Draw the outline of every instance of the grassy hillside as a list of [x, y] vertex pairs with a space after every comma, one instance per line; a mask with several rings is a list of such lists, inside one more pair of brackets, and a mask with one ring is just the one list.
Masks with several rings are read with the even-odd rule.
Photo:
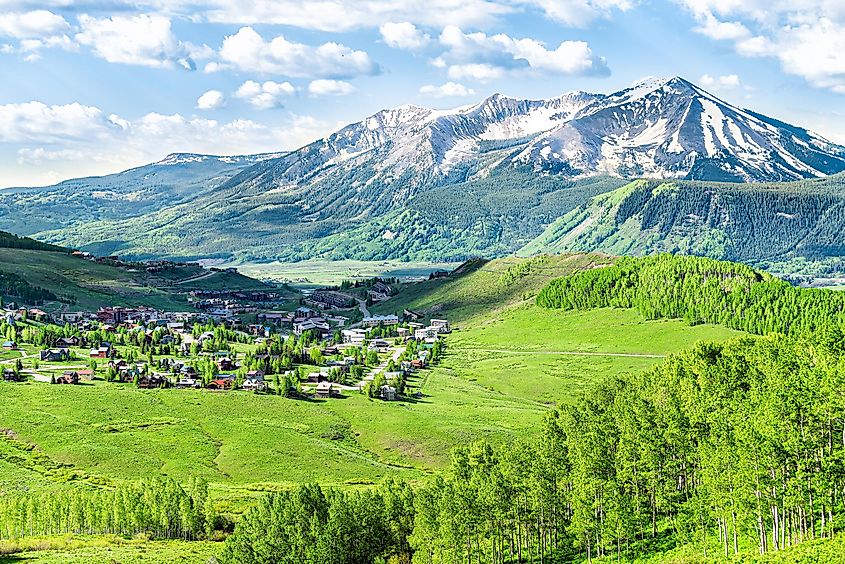
[[592, 253], [551, 256], [540, 256], [529, 259], [511, 257], [493, 260], [475, 259], [465, 263], [447, 278], [401, 285], [399, 294], [388, 301], [373, 306], [371, 310], [378, 313], [401, 313], [406, 308], [430, 316], [446, 315], [454, 323], [463, 323], [476, 318], [489, 318], [499, 311], [530, 302], [535, 295], [553, 279], [611, 263], [614, 259], [605, 255]]
[[[0, 276], [7, 275], [17, 280], [23, 280], [29, 287], [43, 289], [54, 295], [41, 308], [48, 310], [90, 310], [109, 305], [156, 307], [178, 311], [187, 309], [186, 297], [178, 295], [196, 288], [226, 288], [237, 289], [262, 287], [260, 282], [236, 273], [207, 271], [197, 267], [181, 267], [155, 274], [149, 274], [144, 270], [100, 264], [64, 253], [22, 249], [0, 248]], [[17, 295], [6, 293], [6, 300], [17, 300]]]

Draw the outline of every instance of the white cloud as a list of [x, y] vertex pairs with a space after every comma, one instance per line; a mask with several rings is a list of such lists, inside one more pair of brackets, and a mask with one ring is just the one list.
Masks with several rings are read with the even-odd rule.
[[440, 57], [444, 62], [449, 64], [448, 77], [454, 80], [469, 78], [484, 80], [498, 78], [509, 72], [548, 73], [566, 75], [585, 75], [606, 74], [608, 70], [604, 59], [593, 54], [588, 44], [582, 41], [563, 41], [554, 49], [547, 49], [544, 43], [531, 38], [513, 38], [505, 34], [500, 34], [489, 36], [482, 32], [466, 33], [456, 26], [447, 26], [440, 35], [440, 43], [449, 50]]
[[699, 84], [704, 88], [716, 91], [723, 89], [733, 89], [741, 86], [741, 82], [739, 76], [735, 74], [724, 75], [715, 77], [708, 74], [703, 74], [699, 80]]
[[17, 151], [17, 162], [22, 165], [26, 164], [39, 165], [46, 162], [59, 161], [81, 161], [87, 158], [85, 152], [78, 150], [63, 149], [55, 150], [48, 150], [42, 147], [35, 148], [22, 148]]
[[49, 106], [41, 102], [33, 101], [24, 103], [0, 105], [0, 142], [61, 142], [65, 140], [81, 140], [98, 138], [108, 133], [113, 124], [102, 113], [97, 107], [76, 103]]
[[713, 39], [732, 42], [737, 53], [746, 57], [768, 57], [777, 59], [785, 72], [802, 77], [814, 86], [845, 94], [845, 3], [833, 0], [675, 0], [688, 9], [699, 24], [694, 30]]
[[68, 22], [61, 16], [46, 10], [35, 10], [22, 13], [0, 13], [0, 36], [19, 38], [35, 38], [46, 37], [65, 34], [70, 28]]
[[97, 18], [82, 14], [79, 18], [80, 31], [75, 37], [76, 41], [91, 48], [95, 55], [109, 62], [160, 68], [173, 68], [177, 65], [190, 70], [195, 68], [194, 58], [208, 55], [208, 48], [198, 48], [178, 40], [172, 32], [170, 19], [160, 15], [141, 14], [133, 16], [114, 16], [106, 18]]
[[543, 10], [549, 18], [570, 26], [583, 27], [600, 17], [606, 18], [610, 16], [613, 10], [627, 11], [634, 6], [634, 2], [630, 0], [527, 0], [527, 4], [535, 6]]
[[207, 110], [217, 109], [225, 106], [225, 97], [223, 93], [217, 90], [208, 90], [198, 98], [196, 105], [196, 109]]
[[239, 87], [235, 94], [236, 97], [246, 100], [253, 106], [260, 109], [266, 109], [282, 107], [284, 99], [293, 95], [296, 93], [296, 89], [291, 83], [287, 82], [278, 83], [271, 81], [265, 81], [264, 83], [248, 80]]
[[251, 27], [243, 27], [235, 34], [225, 38], [219, 52], [220, 63], [205, 68], [210, 72], [230, 68], [244, 71], [300, 77], [319, 77], [342, 78], [378, 73], [379, 69], [366, 52], [352, 49], [339, 43], [329, 42], [314, 46], [290, 41], [281, 35], [267, 41]]
[[411, 50], [415, 50], [424, 47], [429, 43], [431, 39], [429, 35], [424, 33], [413, 24], [409, 22], [388, 22], [381, 25], [379, 29], [384, 42], [390, 47], [395, 48]]
[[425, 85], [420, 88], [419, 93], [425, 95], [437, 98], [452, 97], [469, 97], [475, 95], [475, 91], [459, 83], [451, 82], [451, 81], [441, 85]]
[[40, 58], [39, 51], [44, 48], [51, 48], [55, 47], [72, 50], [77, 47], [66, 33], [70, 31], [70, 24], [61, 16], [47, 10], [40, 9], [27, 12], [16, 12], [0, 13], [0, 37], [7, 37], [17, 40], [17, 46], [5, 43], [2, 47], [2, 52], [11, 54], [16, 52], [22, 54], [27, 61], [33, 61]]
[[449, 24], [476, 27], [486, 27], [499, 21], [499, 17], [517, 11], [519, 2], [512, 2], [508, 0], [428, 0], [424, 2], [412, 0], [245, 0], [238, 2], [218, 0], [207, 10], [206, 15], [211, 21], [245, 24], [278, 24], [331, 32], [341, 32], [356, 29], [376, 27], [388, 22], [412, 22], [418, 25], [440, 27]]
[[350, 94], [356, 90], [353, 85], [344, 81], [328, 79], [318, 79], [309, 83], [308, 88], [309, 93], [316, 96], [323, 96], [327, 95], [336, 96], [341, 96]]
[[25, 103], [0, 105], [0, 147], [14, 147], [13, 151], [5, 150], [0, 185], [35, 185], [73, 176], [109, 173], [157, 160], [172, 152], [198, 152], [214, 154], [245, 154], [296, 149], [334, 130], [337, 126], [309, 116], [288, 116], [273, 127], [250, 120], [236, 119], [228, 122], [171, 114], [149, 113], [133, 120], [112, 114], [108, 115], [99, 108], [75, 103], [51, 106], [35, 101]]

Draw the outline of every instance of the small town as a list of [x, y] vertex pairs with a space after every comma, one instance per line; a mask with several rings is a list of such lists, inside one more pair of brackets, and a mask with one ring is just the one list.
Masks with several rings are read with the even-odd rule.
[[58, 385], [90, 385], [98, 381], [136, 386], [141, 389], [204, 389], [217, 392], [242, 391], [326, 400], [351, 393], [366, 393], [369, 397], [390, 401], [411, 397], [409, 379], [439, 360], [450, 325], [447, 319], [426, 319], [420, 314], [406, 309], [398, 313], [377, 315], [369, 313], [368, 305], [389, 301], [396, 291], [389, 281], [377, 279], [347, 284], [355, 294], [332, 287], [303, 291], [295, 309], [275, 309], [292, 303], [276, 291], [193, 290], [186, 298], [191, 311], [174, 312], [142, 307], [102, 307], [94, 312], [64, 312], [52, 314], [38, 308], [8, 303], [0, 311], [0, 369], [6, 382], [33, 382]]

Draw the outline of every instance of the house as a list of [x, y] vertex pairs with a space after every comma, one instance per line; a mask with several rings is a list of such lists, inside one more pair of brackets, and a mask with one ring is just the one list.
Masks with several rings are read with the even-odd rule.
[[247, 372], [246, 377], [247, 379], [251, 379], [260, 381], [264, 381], [266, 373], [262, 370], [255, 370]]
[[382, 385], [379, 391], [379, 397], [384, 400], [389, 401], [394, 401], [396, 398], [396, 390], [394, 387], [387, 385]]
[[340, 292], [328, 290], [317, 290], [311, 295], [310, 300], [319, 307], [343, 309], [352, 307], [355, 303], [355, 300], [350, 296]]
[[183, 377], [178, 380], [175, 385], [176, 388], [184, 389], [189, 388], [201, 388], [201, 382], [196, 379], [188, 377]]
[[79, 376], [77, 372], [73, 371], [65, 371], [62, 376], [55, 378], [55, 384], [75, 385], [79, 383]]
[[98, 348], [94, 348], [89, 351], [89, 358], [100, 358], [104, 359], [112, 356], [112, 348], [110, 344], [103, 342]]
[[406, 327], [397, 327], [396, 329], [397, 335], [401, 338], [406, 338], [410, 336], [410, 329]]
[[92, 380], [94, 376], [94, 371], [90, 369], [84, 369], [86, 370], [82, 370], [78, 371], [78, 376], [79, 374], [80, 378], [84, 378], [88, 380]]
[[327, 334], [330, 329], [329, 325], [322, 319], [318, 318], [310, 318], [305, 320], [294, 322], [293, 333], [299, 336], [309, 331], [316, 331], [323, 335]]
[[423, 318], [423, 314], [407, 309], [403, 309], [403, 319], [407, 321], [417, 321]]
[[449, 322], [443, 319], [431, 319], [431, 324], [429, 326], [437, 328], [439, 333], [451, 333]]
[[57, 362], [66, 361], [70, 360], [70, 353], [68, 349], [49, 349], [40, 351], [39, 355], [40, 361], [51, 362]]
[[325, 381], [327, 378], [327, 374], [322, 372], [313, 372], [308, 374], [307, 381], [313, 383], [319, 383]]
[[222, 378], [220, 379], [215, 379], [209, 382], [207, 388], [211, 390], [228, 390], [233, 388], [234, 384], [234, 379]]
[[78, 346], [80, 343], [80, 339], [74, 335], [70, 337], [62, 337], [56, 340], [56, 345], [60, 348], [68, 348]]
[[223, 371], [227, 371], [234, 370], [236, 367], [234, 361], [227, 356], [217, 360], [216, 363], [219, 370]]
[[429, 326], [424, 328], [415, 330], [414, 335], [415, 339], [419, 341], [425, 341], [429, 339], [436, 339], [439, 334], [439, 329], [433, 326]]
[[248, 391], [252, 391], [261, 392], [266, 391], [267, 385], [264, 380], [262, 375], [262, 378], [258, 379], [248, 377], [244, 380], [242, 388]]
[[168, 379], [163, 375], [157, 374], [145, 375], [138, 378], [137, 387], [141, 389], [150, 389], [168, 387], [170, 383]]
[[329, 398], [334, 395], [339, 395], [339, 389], [336, 384], [326, 381], [322, 381], [317, 384], [316, 391], [316, 397], [325, 399]]
[[362, 320], [362, 326], [367, 327], [373, 327], [381, 325], [387, 326], [391, 325], [395, 325], [399, 323], [398, 315], [393, 314], [388, 315], [378, 315], [374, 316], [366, 317]]
[[4, 341], [2, 344], [2, 348], [6, 350], [17, 350], [18, 348], [18, 344], [14, 341], [10, 340], [8, 341]]
[[362, 345], [366, 338], [367, 334], [367, 330], [363, 329], [345, 329], [341, 331], [341, 332], [344, 343], [358, 346]]
[[420, 369], [425, 368], [425, 363], [421, 360], [415, 359], [411, 361], [411, 367], [414, 369]]
[[306, 319], [315, 317], [319, 317], [320, 315], [319, 313], [307, 307], [300, 307], [295, 310], [294, 315], [295, 319]]
[[372, 350], [378, 350], [379, 352], [383, 352], [389, 349], [390, 345], [387, 341], [380, 339], [374, 339], [369, 343], [368, 348]]
[[19, 381], [19, 376], [14, 370], [10, 369], [3, 369], [3, 380], [9, 382], [15, 382]]

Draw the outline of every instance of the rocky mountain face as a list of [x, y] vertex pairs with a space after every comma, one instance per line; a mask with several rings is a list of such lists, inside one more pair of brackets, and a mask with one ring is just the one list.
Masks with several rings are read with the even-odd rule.
[[[803, 129], [731, 105], [686, 80], [677, 78], [649, 80], [610, 95], [576, 92], [545, 100], [520, 100], [496, 94], [479, 103], [450, 110], [436, 110], [411, 105], [385, 110], [290, 153], [244, 157], [173, 155], [156, 164], [136, 169], [105, 179], [84, 179], [29, 193], [40, 199], [46, 194], [59, 203], [73, 200], [73, 190], [89, 195], [114, 192], [118, 202], [136, 202], [113, 207], [49, 227], [42, 221], [36, 231], [49, 241], [136, 256], [222, 257], [238, 260], [294, 260], [319, 256], [334, 258], [462, 259], [468, 256], [506, 254], [529, 244], [556, 220], [636, 178], [740, 182], [797, 181], [845, 172], [845, 149]], [[22, 217], [30, 213], [32, 205], [21, 199], [10, 204]], [[0, 216], [0, 228], [16, 229]]]

